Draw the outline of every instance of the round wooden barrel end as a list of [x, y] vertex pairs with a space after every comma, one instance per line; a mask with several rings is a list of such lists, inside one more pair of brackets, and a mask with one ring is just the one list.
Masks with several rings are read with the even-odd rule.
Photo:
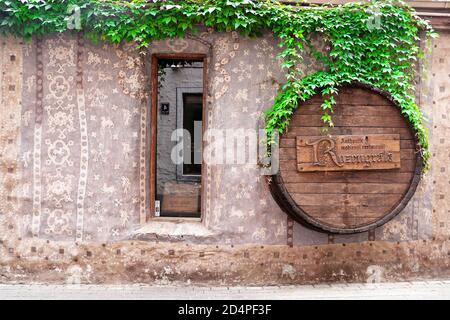
[[280, 166], [278, 174], [272, 176], [270, 187], [273, 197], [283, 210], [295, 220], [317, 230], [330, 233], [354, 233], [363, 232], [380, 226], [394, 217], [403, 210], [415, 192], [421, 176], [422, 159], [418, 151], [418, 143], [410, 124], [401, 114], [399, 109], [389, 96], [379, 91], [359, 85], [340, 88], [333, 116], [334, 128], [325, 128], [321, 118], [323, 96], [317, 95], [300, 105], [295, 112], [287, 130], [280, 138]]

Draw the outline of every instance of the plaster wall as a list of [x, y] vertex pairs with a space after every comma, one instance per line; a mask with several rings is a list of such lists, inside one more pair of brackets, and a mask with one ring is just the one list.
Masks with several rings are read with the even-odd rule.
[[[279, 66], [277, 40], [269, 33], [258, 39], [247, 39], [235, 33], [216, 33], [206, 30], [196, 37], [154, 42], [146, 55], [140, 55], [133, 45], [94, 44], [69, 34], [53, 35], [27, 43], [11, 38], [0, 38], [0, 155], [0, 282], [66, 282], [70, 283], [157, 282], [174, 281], [225, 284], [266, 284], [332, 281], [378, 281], [449, 276], [450, 228], [448, 189], [449, 128], [447, 116], [450, 105], [450, 33], [445, 31], [433, 42], [434, 50], [427, 58], [428, 69], [420, 78], [416, 97], [427, 118], [432, 152], [431, 169], [423, 178], [409, 205], [393, 220], [376, 230], [355, 235], [330, 235], [310, 230], [290, 220], [272, 200], [265, 178], [255, 163], [207, 165], [204, 174], [202, 222], [172, 222], [149, 219], [149, 184], [150, 80], [150, 54], [155, 53], [207, 53], [207, 85], [206, 125], [208, 129], [257, 130], [261, 125], [261, 113], [272, 104], [279, 85], [283, 83], [283, 73]], [[306, 57], [302, 68], [309, 72], [320, 67]], [[319, 39], [316, 45], [323, 50], [328, 49]]]

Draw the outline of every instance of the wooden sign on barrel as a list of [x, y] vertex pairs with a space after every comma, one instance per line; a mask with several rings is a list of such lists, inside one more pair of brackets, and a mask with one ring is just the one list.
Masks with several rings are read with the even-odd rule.
[[386, 134], [382, 135], [346, 135], [324, 136], [296, 136], [298, 171], [304, 172], [319, 171], [371, 170], [390, 169], [400, 168], [400, 136], [397, 134]]

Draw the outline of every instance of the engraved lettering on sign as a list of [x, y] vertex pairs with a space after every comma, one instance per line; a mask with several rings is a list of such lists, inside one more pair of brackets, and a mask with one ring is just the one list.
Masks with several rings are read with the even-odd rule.
[[334, 171], [357, 170], [374, 170], [395, 169], [400, 168], [400, 138], [398, 134], [374, 134], [372, 135], [346, 135], [324, 136], [297, 136], [297, 159], [298, 171], [302, 172], [317, 171]]

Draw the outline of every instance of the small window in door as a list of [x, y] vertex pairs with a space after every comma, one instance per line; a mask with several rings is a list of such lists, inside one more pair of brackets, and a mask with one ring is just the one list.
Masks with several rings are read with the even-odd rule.
[[156, 145], [155, 216], [168, 217], [201, 218], [201, 183], [202, 161], [202, 134], [203, 112], [203, 61], [198, 61], [179, 59], [158, 59], [158, 92], [157, 96]]

